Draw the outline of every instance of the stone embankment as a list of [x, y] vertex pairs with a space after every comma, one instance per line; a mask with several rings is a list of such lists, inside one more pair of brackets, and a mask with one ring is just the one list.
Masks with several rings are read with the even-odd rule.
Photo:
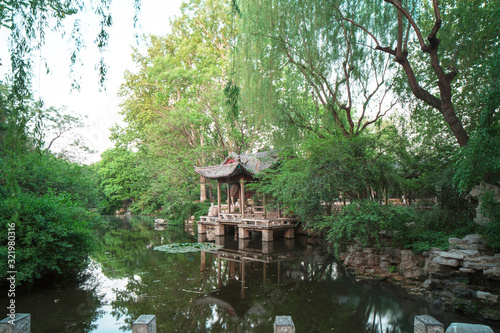
[[[388, 246], [380, 248], [363, 247], [358, 244], [347, 245], [347, 251], [341, 253], [341, 258], [347, 266], [353, 268], [356, 275], [366, 274], [391, 281], [408, 289], [410, 293], [448, 310], [458, 310], [469, 315], [479, 316], [487, 319], [500, 320], [500, 253], [493, 253], [486, 248], [486, 240], [477, 235], [468, 235], [462, 239], [456, 238], [449, 238], [449, 248], [445, 251], [435, 248], [418, 255], [409, 250], [399, 249]], [[384, 235], [384, 244], [390, 244], [391, 240], [389, 235]]]

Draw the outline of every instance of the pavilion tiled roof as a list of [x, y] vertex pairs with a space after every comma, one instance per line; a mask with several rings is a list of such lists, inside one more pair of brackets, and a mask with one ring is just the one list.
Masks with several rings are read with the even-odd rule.
[[[244, 174], [248, 176], [252, 176], [259, 172], [268, 168], [276, 161], [277, 157], [276, 151], [266, 151], [268, 152], [263, 152], [251, 154], [244, 154], [238, 155], [233, 153], [220, 165], [201, 167], [195, 167], [195, 172], [204, 177], [210, 179], [220, 179], [229, 178], [240, 174]], [[236, 162], [227, 163], [231, 158]]]

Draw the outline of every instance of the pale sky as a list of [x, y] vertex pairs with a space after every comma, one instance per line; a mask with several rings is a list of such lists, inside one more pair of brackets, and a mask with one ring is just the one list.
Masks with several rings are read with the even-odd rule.
[[[122, 117], [119, 113], [121, 100], [117, 95], [119, 88], [122, 83], [125, 70], [135, 71], [135, 66], [131, 59], [132, 47], [137, 47], [138, 40], [134, 37], [134, 33], [141, 35], [164, 35], [170, 31], [169, 23], [171, 18], [180, 15], [180, 6], [183, 0], [142, 0], [142, 6], [139, 18], [139, 28], [134, 31], [133, 24], [133, 0], [114, 0], [112, 8], [113, 25], [109, 32], [109, 44], [105, 59], [109, 67], [105, 92], [99, 92], [98, 73], [94, 68], [100, 57], [96, 47], [93, 42], [97, 33], [98, 20], [87, 20], [83, 28], [87, 29], [85, 35], [89, 37], [84, 43], [88, 46], [81, 54], [84, 63], [83, 67], [76, 67], [76, 74], [81, 76], [80, 85], [80, 91], [71, 91], [71, 82], [68, 76], [70, 51], [69, 38], [62, 38], [60, 32], [47, 32], [45, 47], [34, 57], [37, 65], [33, 82], [36, 100], [40, 97], [44, 102], [46, 106], [53, 106], [59, 108], [65, 106], [68, 113], [77, 114], [89, 117], [84, 121], [90, 125], [79, 132], [87, 145], [98, 153], [84, 159], [87, 164], [99, 160], [99, 155], [106, 149], [112, 146], [109, 137], [109, 128], [117, 124], [123, 125]], [[6, 47], [1, 47], [0, 52], [2, 63], [0, 70], [1, 77], [10, 69], [8, 61], [9, 55]], [[0, 38], [3, 45], [7, 45], [8, 30], [0, 29]], [[50, 69], [50, 74], [46, 75], [45, 61]], [[66, 140], [70, 140], [76, 133], [67, 135]], [[139, 49], [145, 50], [144, 43], [139, 41], [141, 46]], [[59, 144], [65, 144], [64, 140], [59, 140]]]

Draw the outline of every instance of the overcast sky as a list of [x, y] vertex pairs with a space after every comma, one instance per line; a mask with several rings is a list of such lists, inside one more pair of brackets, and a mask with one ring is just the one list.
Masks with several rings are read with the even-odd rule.
[[[109, 140], [109, 128], [117, 123], [123, 125], [122, 116], [118, 113], [121, 100], [117, 95], [120, 86], [123, 82], [123, 75], [126, 70], [134, 71], [135, 67], [131, 59], [132, 47], [137, 47], [138, 40], [134, 37], [134, 33], [143, 34], [164, 35], [170, 31], [169, 25], [170, 19], [180, 14], [180, 6], [183, 0], [142, 0], [142, 5], [139, 21], [140, 27], [134, 31], [133, 24], [133, 0], [114, 0], [112, 8], [113, 26], [109, 31], [109, 46], [105, 56], [106, 63], [109, 67], [105, 92], [99, 92], [98, 75], [95, 67], [100, 57], [93, 42], [98, 28], [98, 21], [86, 19], [86, 42], [87, 47], [81, 54], [84, 63], [83, 67], [76, 67], [77, 75], [81, 76], [81, 91], [71, 91], [71, 81], [68, 76], [69, 70], [70, 45], [67, 38], [62, 38], [60, 32], [47, 32], [45, 47], [35, 57], [35, 61], [40, 68], [36, 68], [33, 83], [36, 99], [40, 98], [44, 101], [46, 106], [53, 106], [59, 108], [65, 106], [68, 113], [89, 116], [85, 121], [90, 125], [80, 132], [87, 145], [98, 153], [86, 158], [86, 163], [97, 161], [101, 152], [113, 145]], [[0, 36], [3, 46], [0, 51], [0, 56], [3, 64], [0, 68], [0, 73], [2, 77], [9, 68], [8, 62], [9, 56], [6, 43], [8, 31], [1, 29]], [[46, 74], [45, 62], [50, 70], [50, 74]], [[65, 144], [64, 140], [59, 140], [61, 144]], [[66, 140], [70, 139], [73, 135], [69, 135]], [[141, 43], [143, 50], [145, 43]]]

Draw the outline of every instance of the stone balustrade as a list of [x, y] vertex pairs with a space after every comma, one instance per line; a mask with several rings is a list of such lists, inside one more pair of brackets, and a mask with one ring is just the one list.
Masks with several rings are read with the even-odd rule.
[[[445, 332], [444, 325], [434, 318], [428, 315], [414, 316], [414, 333], [494, 333], [492, 329], [488, 326], [484, 325], [461, 323], [452, 323]], [[18, 313], [14, 319], [8, 317], [0, 321], [0, 333], [31, 333], [31, 318], [30, 314], [26, 314]], [[141, 315], [132, 325], [132, 333], [157, 333], [156, 319], [156, 315]], [[276, 316], [273, 328], [273, 333], [295, 333], [295, 326], [291, 316]]]

